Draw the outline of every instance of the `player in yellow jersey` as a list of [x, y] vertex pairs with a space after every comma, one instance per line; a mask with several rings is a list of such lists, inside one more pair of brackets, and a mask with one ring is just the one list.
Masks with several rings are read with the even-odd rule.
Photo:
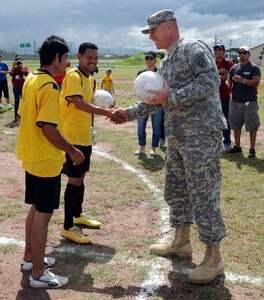
[[65, 160], [63, 151], [67, 153], [71, 158], [74, 164], [78, 165], [84, 160], [84, 156], [81, 151], [76, 148], [65, 139], [60, 133], [61, 125], [61, 110], [59, 100], [59, 89], [57, 84], [52, 77], [57, 74], [63, 74], [66, 68], [67, 62], [67, 54], [69, 49], [64, 39], [54, 36], [50, 36], [41, 46], [39, 54], [41, 67], [29, 75], [24, 85], [23, 89], [22, 98], [19, 105], [18, 114], [20, 120], [19, 129], [17, 151], [18, 159], [23, 161], [22, 167], [26, 172], [26, 181], [25, 202], [31, 205], [26, 221], [26, 230], [24, 257], [21, 263], [21, 270], [24, 271], [32, 270], [30, 277], [30, 286], [34, 288], [58, 288], [68, 283], [68, 278], [53, 274], [48, 268], [52, 267], [55, 263], [54, 257], [44, 257], [47, 238], [48, 225], [53, 213], [53, 210], [59, 208], [60, 192], [60, 176], [63, 164]]
[[104, 76], [102, 80], [101, 87], [101, 89], [108, 91], [110, 94], [114, 94], [114, 87], [113, 83], [112, 70], [111, 68], [107, 68], [106, 70], [106, 74]]
[[66, 153], [66, 162], [63, 171], [68, 177], [68, 181], [64, 196], [65, 210], [64, 224], [60, 235], [76, 243], [86, 244], [91, 242], [90, 238], [83, 234], [81, 230], [76, 225], [84, 225], [95, 228], [99, 228], [101, 223], [95, 220], [89, 218], [83, 214], [82, 209], [85, 188], [84, 183], [85, 172], [89, 171], [90, 162], [90, 158], [92, 150], [92, 138], [91, 134], [92, 118], [92, 114], [104, 115], [112, 120], [116, 123], [120, 123], [123, 121], [120, 117], [116, 118], [111, 109], [100, 108], [92, 104], [93, 96], [96, 84], [94, 79], [90, 74], [96, 67], [98, 60], [98, 50], [97, 46], [91, 43], [82, 43], [79, 47], [78, 55], [77, 55], [79, 62], [78, 67], [72, 68], [66, 75], [63, 81], [60, 99], [62, 108], [62, 131], [64, 136], [77, 148], [84, 153], [85, 159], [83, 163], [79, 165], [74, 165], [70, 156]]

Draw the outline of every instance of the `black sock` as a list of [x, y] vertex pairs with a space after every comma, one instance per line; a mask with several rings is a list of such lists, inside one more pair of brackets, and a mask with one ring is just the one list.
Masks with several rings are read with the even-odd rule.
[[73, 222], [73, 218], [76, 204], [78, 202], [77, 197], [78, 199], [79, 187], [68, 183], [64, 194], [64, 229], [67, 230], [68, 230], [74, 226]]

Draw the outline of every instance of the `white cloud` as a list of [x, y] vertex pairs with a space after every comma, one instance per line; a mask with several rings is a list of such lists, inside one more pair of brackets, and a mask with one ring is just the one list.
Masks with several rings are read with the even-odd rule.
[[109, 48], [113, 49], [122, 48], [139, 48], [146, 50], [154, 47], [153, 42], [149, 40], [147, 35], [141, 34], [141, 27], [145, 26], [148, 16], [156, 11], [166, 8], [175, 10], [182, 35], [192, 38], [198, 38], [207, 42], [211, 47], [214, 43], [215, 36], [227, 46], [237, 46], [244, 44], [255, 46], [264, 42], [263, 34], [264, 2], [256, 0], [241, 0], [237, 1], [223, 0], [221, 2], [209, 0], [192, 1], [184, 0], [162, 0], [145, 1], [139, 0], [127, 1], [114, 0], [110, 1], [96, 0], [25, 0], [21, 1], [11, 0], [5, 2], [5, 10], [1, 17], [0, 38], [0, 49], [19, 51], [19, 43], [36, 41], [37, 48], [49, 34], [60, 34], [76, 48], [81, 42], [88, 41], [95, 43], [101, 48]]
[[[263, 33], [263, 15], [258, 21], [255, 17], [251, 19], [244, 16], [239, 16], [239, 7], [237, 12], [237, 16], [229, 16], [223, 13], [219, 13], [213, 14], [208, 12], [201, 14], [194, 10], [194, 6], [189, 4], [182, 7], [176, 12], [179, 25], [183, 36], [187, 36], [193, 38], [202, 39], [207, 42], [210, 46], [214, 45], [216, 38], [218, 42], [220, 41], [229, 47], [231, 42], [232, 47], [238, 47], [243, 44], [254, 46], [264, 42]], [[256, 11], [256, 15], [260, 16], [260, 12]]]

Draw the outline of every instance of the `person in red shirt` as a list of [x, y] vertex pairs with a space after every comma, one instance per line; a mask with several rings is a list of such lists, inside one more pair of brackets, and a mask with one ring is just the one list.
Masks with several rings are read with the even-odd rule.
[[28, 67], [23, 65], [23, 61], [21, 56], [16, 55], [15, 60], [12, 67], [10, 71], [10, 76], [12, 76], [12, 80], [14, 99], [14, 119], [13, 123], [17, 123], [18, 119], [17, 114], [18, 109], [20, 100], [22, 96], [22, 90], [26, 75], [27, 76], [29, 72], [29, 71]]
[[223, 131], [223, 138], [224, 148], [227, 152], [231, 150], [231, 133], [229, 124], [228, 119], [229, 110], [230, 94], [230, 88], [229, 88], [225, 85], [225, 81], [226, 81], [228, 77], [229, 71], [234, 65], [233, 61], [225, 58], [225, 46], [221, 44], [216, 44], [213, 48], [214, 50], [215, 60], [219, 73], [221, 80], [221, 84], [219, 89], [221, 102], [222, 106], [222, 110], [224, 114], [227, 121], [228, 127], [228, 129]]

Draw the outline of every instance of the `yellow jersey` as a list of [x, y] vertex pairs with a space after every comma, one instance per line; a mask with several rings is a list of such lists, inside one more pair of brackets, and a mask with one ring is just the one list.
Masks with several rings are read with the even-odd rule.
[[62, 169], [63, 164], [65, 160], [63, 151], [54, 146], [43, 134], [41, 128], [42, 124], [52, 124], [60, 130], [61, 126], [61, 112], [59, 100], [59, 89], [57, 84], [49, 73], [44, 70], [36, 70], [28, 76], [23, 87], [22, 97], [19, 105], [18, 114], [20, 117], [20, 121], [17, 148], [17, 158], [23, 161], [22, 167], [28, 172], [33, 175], [41, 177], [54, 177], [59, 175]]
[[96, 87], [96, 84], [94, 79], [91, 75], [87, 76], [81, 69], [77, 68], [73, 68], [68, 71], [63, 81], [62, 85], [62, 89], [60, 99], [62, 111], [62, 132], [66, 139], [73, 144], [83, 146], [88, 146], [92, 145], [91, 129], [92, 123], [92, 114], [83, 111], [76, 108], [75, 105], [71, 99], [72, 96], [81, 96], [83, 100], [88, 102], [92, 104], [94, 91]]
[[104, 90], [108, 90], [113, 91], [113, 84], [112, 75], [109, 75], [109, 76], [106, 74], [105, 74], [102, 80], [103, 88]]

